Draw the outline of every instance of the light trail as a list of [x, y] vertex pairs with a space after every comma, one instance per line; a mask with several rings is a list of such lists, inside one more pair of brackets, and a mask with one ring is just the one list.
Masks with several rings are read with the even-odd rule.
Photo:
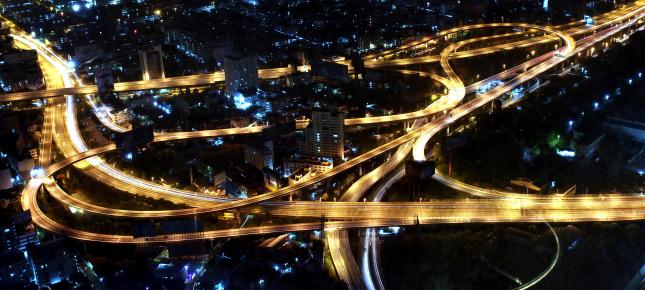
[[[639, 7], [639, 15], [631, 20], [580, 40], [580, 45], [574, 50], [566, 39], [567, 45], [559, 51], [565, 54], [564, 58], [555, 58], [552, 53], [531, 60], [524, 68], [528, 69], [504, 85], [497, 88], [452, 110], [451, 114], [436, 119], [411, 131], [407, 134], [332, 169], [329, 174], [317, 179], [269, 194], [185, 211], [188, 214], [217, 211], [252, 205], [249, 211], [257, 207], [269, 210], [276, 215], [311, 217], [323, 215], [330, 219], [342, 219], [325, 223], [330, 229], [365, 228], [424, 223], [449, 223], [536, 222], [546, 221], [557, 222], [624, 220], [636, 220], [645, 218], [645, 205], [641, 196], [603, 196], [569, 198], [537, 197], [533, 199], [471, 200], [430, 201], [422, 203], [327, 203], [277, 202], [274, 206], [268, 200], [284, 196], [335, 175], [383, 153], [414, 141], [413, 155], [417, 158], [416, 149], [423, 153], [425, 143], [434, 133], [486, 103], [481, 101], [501, 95], [505, 91], [554, 67], [574, 52], [581, 51], [621, 30], [634, 25], [641, 16]], [[31, 210], [34, 222], [41, 228], [81, 240], [116, 243], [169, 242], [260, 234], [318, 229], [320, 223], [261, 226], [239, 229], [210, 231], [181, 235], [159, 236], [146, 238], [85, 232], [67, 227], [52, 220], [42, 212], [37, 203], [36, 192], [47, 176], [68, 165], [113, 150], [113, 144], [103, 147], [80, 151], [47, 168], [45, 177], [30, 180], [23, 193], [23, 205]], [[447, 74], [455, 96], [465, 94], [466, 90], [460, 80], [448, 69]], [[69, 109], [74, 103], [68, 99], [66, 106], [61, 106], [68, 117], [73, 118], [74, 112]], [[73, 131], [77, 123], [66, 120], [64, 126], [67, 132]], [[445, 54], [443, 67], [449, 66], [448, 59], [453, 49]]]

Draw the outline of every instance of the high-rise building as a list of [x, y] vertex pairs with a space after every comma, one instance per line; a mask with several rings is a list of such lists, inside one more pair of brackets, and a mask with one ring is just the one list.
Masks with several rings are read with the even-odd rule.
[[26, 211], [14, 216], [11, 221], [0, 226], [0, 253], [20, 251], [25, 251], [29, 245], [36, 245], [40, 244], [35, 227], [32, 222], [30, 213]]
[[106, 67], [102, 68], [99, 68], [95, 70], [94, 69], [95, 81], [97, 85], [99, 96], [104, 96], [112, 94], [114, 91], [114, 80], [113, 73], [111, 67]]
[[260, 170], [264, 170], [266, 168], [273, 169], [273, 161], [274, 157], [273, 150], [273, 141], [269, 140], [268, 141], [262, 142], [253, 143], [245, 145], [244, 149], [245, 157], [245, 162], [255, 167]]
[[0, 226], [0, 240], [0, 253], [10, 252], [17, 251], [18, 245], [17, 237], [16, 233], [16, 229], [13, 223], [8, 223]]
[[233, 46], [233, 41], [229, 40], [224, 40], [216, 43], [213, 48], [212, 55], [214, 60], [217, 67], [223, 67], [225, 60], [226, 56], [231, 55], [233, 52], [234, 44]]
[[314, 111], [308, 128], [304, 128], [304, 140], [298, 143], [298, 147], [301, 154], [323, 157], [333, 157], [344, 158], [344, 133], [343, 129], [344, 123], [344, 115], [341, 113], [334, 113], [327, 111]]
[[160, 46], [155, 46], [145, 49], [141, 49], [138, 51], [141, 68], [142, 76], [142, 80], [149, 80], [154, 79], [165, 78], [165, 75], [163, 63], [163, 54]]
[[227, 94], [231, 96], [234, 92], [238, 92], [242, 90], [255, 89], [259, 88], [258, 65], [257, 56], [230, 55], [225, 57], [224, 66], [226, 89]]

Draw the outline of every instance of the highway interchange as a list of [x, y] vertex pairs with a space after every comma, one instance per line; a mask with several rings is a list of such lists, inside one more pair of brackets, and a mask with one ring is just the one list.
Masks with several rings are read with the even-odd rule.
[[[425, 160], [427, 144], [435, 134], [447, 128], [456, 121], [485, 106], [514, 88], [548, 71], [555, 70], [568, 59], [577, 57], [620, 33], [628, 34], [642, 26], [644, 3], [637, 3], [596, 17], [596, 25], [589, 26], [579, 22], [553, 27], [516, 23], [481, 24], [454, 28], [392, 50], [363, 57], [367, 68], [386, 68], [419, 63], [439, 62], [445, 76], [402, 70], [432, 79], [446, 86], [448, 93], [426, 108], [415, 112], [373, 117], [346, 119], [345, 125], [350, 126], [409, 121], [414, 121], [405, 134], [357, 157], [353, 158], [314, 178], [268, 193], [245, 199], [235, 199], [207, 196], [200, 193], [170, 188], [131, 176], [104, 162], [99, 156], [116, 149], [113, 144], [89, 149], [81, 136], [76, 119], [75, 95], [82, 95], [96, 112], [101, 105], [99, 100], [87, 95], [96, 93], [96, 86], [83, 84], [68, 68], [65, 61], [51, 49], [13, 26], [13, 33], [18, 47], [37, 49], [48, 89], [42, 91], [1, 95], [0, 102], [49, 98], [44, 111], [43, 139], [39, 163], [44, 169], [44, 174], [29, 181], [22, 194], [23, 208], [31, 210], [33, 220], [41, 228], [81, 240], [114, 243], [140, 243], [181, 241], [320, 229], [320, 222], [262, 226], [143, 238], [82, 231], [60, 224], [46, 215], [38, 206], [37, 193], [43, 185], [52, 197], [66, 205], [101, 215], [134, 218], [163, 218], [238, 209], [245, 213], [268, 212], [277, 216], [316, 218], [323, 216], [329, 220], [325, 224], [329, 245], [339, 276], [358, 288], [382, 289], [383, 281], [357, 278], [358, 268], [349, 249], [346, 229], [436, 223], [545, 222], [636, 220], [645, 218], [645, 198], [640, 194], [605, 194], [582, 196], [538, 196], [480, 188], [455, 180], [440, 172], [433, 177], [445, 185], [485, 199], [457, 199], [416, 202], [379, 202], [389, 186], [405, 174], [400, 165], [411, 153], [414, 160]], [[168, 200], [189, 205], [187, 209], [152, 211], [112, 209], [86, 203], [64, 192], [51, 177], [55, 172], [72, 165], [81, 169], [85, 175], [129, 193]], [[521, 64], [466, 86], [450, 65], [450, 59], [485, 55], [510, 49], [529, 47], [546, 43], [557, 43], [553, 51], [534, 57]], [[291, 202], [276, 200], [312, 186], [386, 153], [392, 153], [386, 162], [361, 177], [346, 191], [338, 202]], [[205, 85], [223, 80], [223, 73], [219, 73], [115, 84], [116, 91], [144, 90], [173, 87]], [[446, 44], [439, 55], [409, 58], [396, 58], [401, 54], [440, 40], [455, 32], [502, 28], [513, 28], [521, 31], [474, 38]], [[265, 126], [189, 132], [156, 133], [154, 142], [243, 134], [260, 134]], [[260, 78], [277, 78], [296, 71], [306, 71], [307, 67], [260, 70]], [[465, 97], [490, 80], [505, 80], [504, 84], [469, 100]], [[110, 129], [120, 132], [128, 129], [112, 123], [108, 118], [97, 113], [98, 120]], [[54, 162], [50, 159], [53, 143], [65, 157]], [[376, 243], [374, 230], [367, 230], [366, 249]], [[377, 185], [368, 203], [357, 201]], [[460, 48], [489, 42], [493, 45], [459, 51]], [[536, 35], [529, 39], [515, 39], [528, 31]], [[505, 38], [514, 39], [508, 43], [494, 42]]]

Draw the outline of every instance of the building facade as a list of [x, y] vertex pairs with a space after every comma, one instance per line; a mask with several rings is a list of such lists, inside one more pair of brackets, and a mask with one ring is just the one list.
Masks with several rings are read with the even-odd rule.
[[163, 63], [163, 54], [160, 45], [145, 49], [138, 50], [141, 69], [142, 76], [142, 80], [149, 80], [154, 79], [165, 78], [165, 75]]
[[266, 168], [273, 169], [273, 162], [274, 158], [273, 149], [273, 141], [269, 140], [261, 142], [244, 145], [245, 163], [249, 164], [260, 170], [264, 170]]
[[301, 154], [320, 157], [344, 158], [344, 115], [341, 113], [334, 113], [326, 111], [314, 111], [308, 128], [304, 128], [304, 140], [298, 143], [298, 147]]
[[255, 89], [259, 88], [258, 65], [257, 56], [230, 55], [225, 57], [224, 62], [225, 82], [227, 95], [231, 95], [235, 92], [238, 92], [242, 90]]

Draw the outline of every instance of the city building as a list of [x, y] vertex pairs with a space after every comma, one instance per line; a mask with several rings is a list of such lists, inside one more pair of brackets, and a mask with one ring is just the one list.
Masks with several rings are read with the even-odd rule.
[[154, 79], [165, 78], [165, 75], [163, 63], [163, 55], [162, 51], [161, 46], [154, 46], [152, 47], [138, 50], [142, 76], [142, 80], [149, 80]]
[[0, 227], [0, 237], [1, 241], [0, 246], [0, 253], [12, 252], [17, 251], [17, 238], [15, 226], [11, 223], [7, 223]]
[[30, 245], [39, 245], [40, 241], [38, 237], [36, 228], [32, 221], [30, 211], [25, 211], [20, 213], [19, 213], [13, 217], [13, 222], [15, 229], [17, 245], [17, 251], [26, 251]]
[[297, 143], [300, 154], [321, 157], [344, 158], [344, 114], [340, 113], [334, 113], [327, 111], [313, 111], [311, 119], [308, 127], [304, 129], [304, 140]]
[[31, 158], [27, 158], [29, 159], [24, 159], [17, 162], [17, 168], [23, 180], [28, 180], [31, 176], [30, 172], [35, 166], [35, 160]]
[[328, 159], [318, 158], [292, 158], [284, 161], [283, 166], [283, 174], [286, 176], [290, 176], [295, 172], [302, 168], [309, 168], [314, 171], [322, 173], [327, 171], [333, 168], [333, 161]]
[[44, 78], [37, 61], [38, 57], [35, 50], [24, 50], [20, 51], [2, 54], [1, 58], [2, 62], [2, 78], [5, 91], [14, 91], [37, 90], [45, 86]]
[[303, 181], [314, 177], [321, 173], [314, 170], [310, 167], [306, 167], [302, 168], [299, 168], [288, 177], [288, 183], [289, 185], [293, 185], [301, 181]]
[[34, 278], [32, 268], [27, 258], [26, 252], [13, 251], [2, 254], [0, 254], [0, 288], [5, 289], [12, 289], [13, 286], [22, 286], [30, 284]]
[[9, 0], [0, 2], [0, 7], [2, 10], [3, 16], [18, 20], [27, 31], [34, 31], [34, 27], [42, 27], [55, 16], [55, 12], [47, 8], [48, 5], [44, 5], [39, 2], [24, 0]]
[[30, 212], [26, 211], [18, 214], [12, 217], [11, 221], [6, 223], [0, 227], [1, 232], [0, 233], [0, 253], [13, 252], [21, 252], [27, 250], [28, 246], [33, 245], [39, 245], [40, 243], [38, 238], [36, 229], [31, 220]]
[[14, 187], [13, 181], [13, 177], [10, 169], [8, 168], [0, 170], [0, 190], [2, 190], [9, 189]]
[[233, 54], [225, 57], [224, 62], [225, 82], [227, 95], [233, 95], [233, 93], [245, 90], [250, 90], [259, 88], [258, 65], [257, 56], [240, 55]]
[[129, 127], [129, 122], [134, 118], [133, 114], [128, 110], [126, 105], [118, 96], [114, 91], [114, 78], [112, 68], [109, 66], [98, 66], [93, 71], [95, 77], [95, 81], [98, 89], [98, 95], [104, 106], [100, 106], [100, 109], [104, 111], [100, 113], [107, 115], [110, 120], [115, 123], [125, 127]]
[[57, 239], [42, 244], [38, 246], [32, 247], [28, 250], [30, 254], [31, 263], [35, 272], [36, 279], [41, 286], [55, 284], [67, 279], [77, 271], [77, 265], [76, 256], [68, 249], [64, 239]]
[[249, 164], [260, 170], [264, 170], [266, 168], [273, 169], [274, 152], [273, 147], [273, 141], [269, 140], [262, 142], [253, 142], [250, 144], [245, 144], [244, 149], [245, 163]]
[[231, 55], [233, 52], [234, 46], [233, 41], [229, 40], [225, 40], [215, 43], [215, 44], [213, 48], [212, 55], [213, 58], [217, 67], [222, 67], [224, 64], [226, 56]]
[[112, 70], [109, 66], [104, 68], [101, 68], [94, 70], [95, 80], [98, 90], [99, 95], [103, 96], [107, 95], [111, 95], [114, 91], [114, 79]]
[[244, 116], [239, 116], [235, 115], [231, 117], [230, 122], [229, 122], [231, 127], [238, 128], [246, 127], [250, 125], [251, 123], [250, 119], [248, 117]]
[[247, 198], [248, 196], [248, 191], [246, 187], [233, 181], [229, 178], [227, 178], [227, 180], [222, 183], [217, 187], [221, 189], [222, 190], [224, 190], [225, 194], [231, 197], [238, 198]]

